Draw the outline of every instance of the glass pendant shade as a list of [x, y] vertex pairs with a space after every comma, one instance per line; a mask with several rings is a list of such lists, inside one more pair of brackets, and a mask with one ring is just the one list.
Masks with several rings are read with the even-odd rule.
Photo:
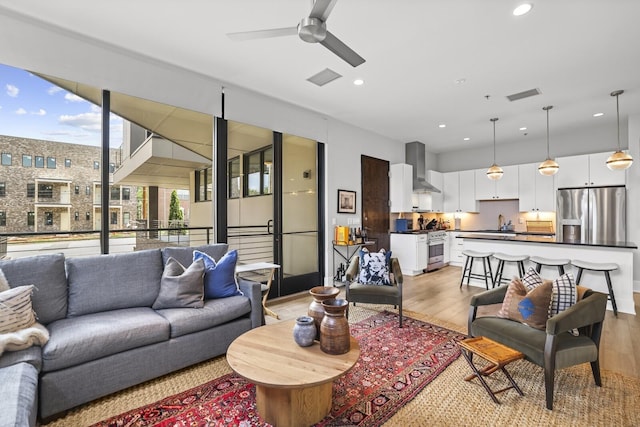
[[499, 180], [502, 178], [504, 171], [496, 164], [495, 157], [496, 150], [495, 131], [495, 124], [498, 118], [493, 118], [489, 120], [493, 123], [493, 163], [491, 167], [487, 170], [486, 174], [489, 180]]
[[607, 167], [611, 170], [624, 170], [630, 167], [633, 163], [633, 159], [631, 155], [627, 153], [622, 152], [620, 145], [620, 125], [619, 104], [618, 99], [619, 95], [623, 94], [625, 92], [622, 90], [618, 90], [611, 93], [610, 95], [616, 97], [617, 115], [617, 124], [618, 146], [617, 150], [607, 159], [606, 163]]
[[559, 168], [558, 163], [554, 160], [550, 158], [549, 149], [549, 110], [553, 108], [553, 106], [547, 106], [542, 109], [546, 111], [547, 119], [547, 159], [538, 166], [538, 170], [541, 175], [546, 176], [550, 176], [554, 175], [558, 172]]
[[559, 169], [559, 165], [558, 164], [555, 160], [548, 158], [538, 166], [538, 170], [541, 175], [547, 176], [551, 176], [557, 173]]
[[632, 165], [633, 161], [632, 156], [627, 153], [620, 151], [616, 151], [607, 159], [606, 164], [609, 169], [614, 170], [623, 170], [628, 168]]
[[500, 180], [502, 177], [504, 172], [503, 171], [498, 165], [494, 164], [487, 170], [486, 174], [489, 179], [494, 180]]

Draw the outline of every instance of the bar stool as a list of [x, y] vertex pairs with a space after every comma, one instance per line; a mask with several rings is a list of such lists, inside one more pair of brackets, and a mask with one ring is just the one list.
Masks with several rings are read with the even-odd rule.
[[578, 268], [578, 271], [576, 280], [576, 284], [580, 284], [581, 277], [584, 270], [596, 271], [603, 272], [606, 280], [610, 300], [612, 304], [614, 314], [617, 318], [617, 307], [610, 277], [610, 272], [620, 268], [616, 263], [596, 263], [577, 260], [572, 260], [573, 265]]
[[[462, 254], [466, 256], [466, 259], [460, 284], [460, 288], [462, 287], [465, 277], [467, 278], [467, 287], [469, 284], [469, 280], [472, 278], [484, 280], [487, 291], [489, 288], [489, 281], [493, 281], [493, 276], [490, 258], [493, 254], [491, 253], [480, 252], [469, 250], [463, 250]], [[473, 263], [475, 259], [481, 259], [483, 267], [484, 274], [474, 273], [472, 271]]]
[[493, 287], [500, 286], [503, 281], [510, 281], [507, 279], [502, 278], [505, 262], [513, 262], [517, 264], [518, 270], [520, 277], [522, 277], [525, 275], [524, 262], [530, 258], [526, 255], [513, 255], [501, 253], [496, 253], [492, 256], [498, 260], [498, 266], [497, 266], [495, 278], [493, 282]]
[[542, 266], [557, 267], [560, 276], [565, 274], [564, 266], [572, 262], [568, 259], [551, 259], [535, 256], [529, 258], [529, 261], [536, 264], [535, 271], [540, 274]]

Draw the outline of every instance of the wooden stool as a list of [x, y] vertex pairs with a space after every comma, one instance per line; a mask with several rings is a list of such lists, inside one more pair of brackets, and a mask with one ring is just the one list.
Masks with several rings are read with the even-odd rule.
[[596, 263], [577, 260], [573, 260], [572, 263], [578, 270], [576, 280], [576, 284], [579, 285], [582, 276], [583, 270], [598, 271], [603, 272], [604, 274], [608, 289], [609, 297], [613, 307], [614, 315], [617, 316], [617, 307], [610, 277], [610, 271], [614, 271], [620, 267], [614, 263]]
[[501, 253], [497, 253], [492, 256], [499, 260], [498, 264], [495, 278], [493, 282], [493, 287], [500, 286], [504, 280], [505, 281], [509, 282], [509, 280], [502, 277], [505, 262], [513, 262], [517, 263], [518, 271], [521, 278], [525, 275], [524, 262], [530, 258], [526, 255], [512, 255]]
[[[469, 280], [472, 278], [485, 280], [486, 289], [489, 290], [489, 281], [493, 282], [493, 276], [490, 258], [493, 254], [469, 250], [465, 250], [461, 253], [466, 256], [466, 259], [460, 284], [460, 288], [462, 287], [465, 277], [467, 278], [467, 287], [469, 284]], [[474, 259], [481, 259], [483, 267], [484, 274], [473, 273], [472, 270]]]
[[[473, 373], [464, 378], [467, 382], [477, 377], [485, 389], [489, 394], [494, 402], [500, 404], [495, 394], [514, 388], [522, 397], [524, 394], [505, 368], [506, 365], [516, 360], [524, 358], [524, 354], [485, 337], [477, 337], [475, 338], [470, 338], [460, 341], [459, 344], [462, 348], [462, 353], [469, 365], [473, 369]], [[495, 391], [491, 390], [483, 377], [490, 375], [500, 369], [510, 382], [511, 386]], [[473, 353], [491, 363], [480, 369], [475, 366], [472, 360]]]
[[565, 273], [564, 266], [571, 263], [569, 259], [550, 259], [536, 256], [532, 256], [529, 260], [536, 264], [536, 272], [541, 273], [541, 266], [557, 267], [559, 275], [564, 275]]

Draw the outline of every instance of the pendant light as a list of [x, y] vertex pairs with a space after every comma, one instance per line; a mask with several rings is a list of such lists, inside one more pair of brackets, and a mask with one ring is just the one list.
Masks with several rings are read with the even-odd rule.
[[503, 170], [497, 165], [495, 160], [496, 156], [495, 128], [495, 123], [499, 118], [491, 118], [490, 121], [493, 122], [493, 162], [492, 166], [488, 169], [486, 173], [487, 177], [491, 180], [500, 180], [503, 175]]
[[553, 108], [553, 106], [547, 106], [542, 108], [545, 110], [547, 115], [547, 156], [546, 160], [539, 165], [538, 168], [539, 173], [546, 176], [551, 176], [557, 173], [559, 169], [558, 163], [554, 160], [550, 158], [549, 149], [549, 110]]
[[616, 97], [617, 115], [617, 141], [618, 145], [617, 151], [612, 154], [606, 161], [607, 167], [612, 170], [624, 170], [628, 168], [632, 165], [633, 161], [632, 156], [627, 153], [622, 152], [620, 148], [620, 122], [619, 107], [618, 96], [625, 92], [622, 90], [618, 90], [611, 93], [610, 95]]

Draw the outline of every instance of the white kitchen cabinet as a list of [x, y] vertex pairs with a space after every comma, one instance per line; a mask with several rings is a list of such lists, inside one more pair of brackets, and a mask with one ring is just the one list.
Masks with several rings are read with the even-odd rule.
[[455, 266], [462, 267], [465, 260], [464, 254], [462, 254], [464, 242], [464, 239], [456, 237], [462, 233], [458, 232], [448, 231], [449, 249], [450, 255], [449, 264]]
[[598, 186], [626, 185], [626, 171], [611, 171], [606, 165], [606, 160], [613, 152], [604, 152], [577, 156], [561, 157], [556, 159], [560, 167], [559, 171], [556, 175], [557, 188], [585, 187]]
[[539, 163], [531, 163], [519, 165], [519, 211], [523, 212], [527, 211], [536, 212], [540, 211], [551, 212], [556, 210], [555, 201], [555, 176], [545, 176], [539, 173], [538, 169]]
[[478, 204], [475, 198], [475, 175], [473, 170], [455, 172], [443, 173], [443, 184], [442, 189], [443, 193], [443, 212], [478, 212]]
[[447, 235], [444, 241], [443, 246], [443, 261], [446, 265], [450, 263], [451, 258], [450, 243], [450, 239], [449, 234], [451, 233], [447, 233]]
[[428, 260], [427, 234], [415, 234], [391, 233], [390, 238], [390, 248], [392, 252], [392, 257], [398, 258], [402, 273], [405, 275], [412, 276], [422, 274], [423, 270], [427, 268]]
[[513, 199], [518, 199], [518, 166], [516, 165], [502, 167], [504, 173], [502, 179], [495, 181], [489, 179], [486, 174], [486, 169], [479, 169], [475, 170], [475, 199], [480, 200]]
[[412, 173], [413, 169], [411, 165], [405, 164], [395, 164], [389, 166], [389, 182], [390, 212], [394, 213], [407, 212], [412, 212], [412, 198], [413, 182]]

